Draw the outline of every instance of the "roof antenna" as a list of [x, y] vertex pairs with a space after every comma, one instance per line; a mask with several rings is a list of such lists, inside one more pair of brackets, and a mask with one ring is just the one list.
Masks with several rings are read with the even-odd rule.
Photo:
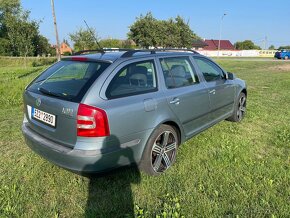
[[97, 38], [96, 38], [94, 33], [93, 33], [85, 20], [84, 21], [88, 29], [94, 38], [96, 42], [96, 43], [100, 50], [103, 50], [98, 42]]

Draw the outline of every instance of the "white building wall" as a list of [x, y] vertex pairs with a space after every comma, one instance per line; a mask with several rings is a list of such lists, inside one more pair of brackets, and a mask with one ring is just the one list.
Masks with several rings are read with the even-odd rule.
[[274, 57], [276, 50], [220, 50], [219, 52], [216, 50], [198, 50], [199, 53], [206, 56], [213, 57], [217, 56], [228, 57]]

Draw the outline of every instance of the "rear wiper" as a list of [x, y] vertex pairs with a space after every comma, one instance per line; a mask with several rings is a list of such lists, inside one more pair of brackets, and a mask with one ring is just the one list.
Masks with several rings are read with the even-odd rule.
[[58, 93], [52, 92], [41, 87], [37, 89], [44, 94], [57, 97], [63, 97], [64, 95], [60, 93]]

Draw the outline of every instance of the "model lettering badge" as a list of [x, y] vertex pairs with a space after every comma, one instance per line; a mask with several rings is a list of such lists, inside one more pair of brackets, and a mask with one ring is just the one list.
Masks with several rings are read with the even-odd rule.
[[73, 109], [69, 108], [67, 108], [63, 107], [62, 112], [62, 114], [72, 117], [73, 115]]

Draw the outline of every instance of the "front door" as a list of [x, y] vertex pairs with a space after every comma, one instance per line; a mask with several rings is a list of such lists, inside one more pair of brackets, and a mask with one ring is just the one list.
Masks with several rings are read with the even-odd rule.
[[167, 58], [161, 58], [160, 61], [164, 77], [166, 88], [165, 90], [168, 104], [171, 109], [179, 120], [183, 127], [186, 136], [189, 137], [195, 134], [201, 130], [207, 125], [208, 121], [208, 114], [210, 110], [210, 106], [207, 88], [204, 83], [201, 83], [193, 67], [189, 57], [171, 57]]
[[206, 82], [206, 86], [208, 87], [208, 92], [210, 100], [210, 105], [211, 109], [210, 118], [211, 122], [216, 122], [229, 116], [230, 116], [233, 111], [234, 103], [235, 90], [234, 85], [231, 81], [226, 79], [225, 74], [220, 67], [210, 60], [202, 57], [193, 57]]

